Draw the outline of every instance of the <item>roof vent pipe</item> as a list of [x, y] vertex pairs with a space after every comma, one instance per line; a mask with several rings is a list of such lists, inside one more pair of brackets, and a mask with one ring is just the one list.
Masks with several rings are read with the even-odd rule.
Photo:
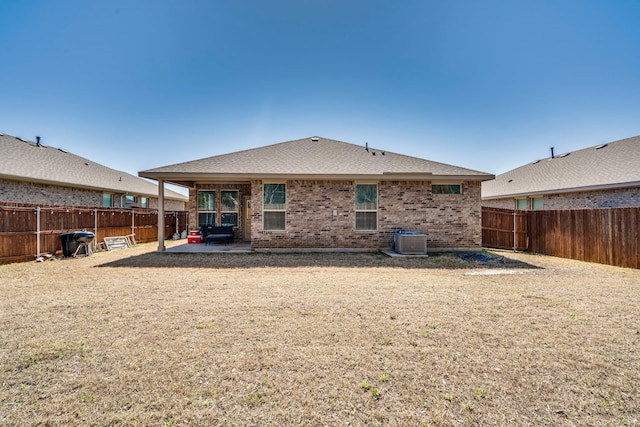
[[554, 147], [551, 147], [551, 158], [555, 158], [554, 153]]
[[37, 140], [36, 144], [39, 148], [41, 144], [40, 143], [40, 136], [36, 136], [36, 140]]

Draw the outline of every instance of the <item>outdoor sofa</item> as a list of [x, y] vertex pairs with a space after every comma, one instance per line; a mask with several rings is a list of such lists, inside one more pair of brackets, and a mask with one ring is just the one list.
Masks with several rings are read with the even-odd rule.
[[207, 244], [215, 242], [223, 242], [226, 244], [234, 242], [234, 234], [232, 226], [223, 226], [203, 225], [200, 229], [200, 233], [202, 237], [202, 241]]

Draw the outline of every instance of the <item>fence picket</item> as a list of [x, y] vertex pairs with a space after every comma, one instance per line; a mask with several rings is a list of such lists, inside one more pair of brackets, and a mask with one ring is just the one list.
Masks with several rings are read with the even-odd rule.
[[[102, 242], [105, 237], [124, 236], [134, 233], [137, 243], [157, 241], [157, 233], [158, 215], [156, 210], [142, 209], [104, 208], [50, 205], [40, 205], [0, 202], [0, 263], [15, 262], [33, 260], [39, 254], [60, 252], [62, 247], [59, 235], [69, 231], [87, 230], [96, 233], [96, 242]], [[166, 211], [165, 216], [165, 236], [172, 236], [176, 231], [176, 221], [183, 225], [187, 224], [187, 211]]]
[[640, 207], [542, 211], [519, 211], [482, 207], [482, 224], [483, 246], [496, 248], [511, 249], [513, 245], [513, 237], [510, 242], [506, 236], [514, 233], [514, 225], [505, 222], [503, 218], [521, 212], [515, 228], [517, 249], [548, 255], [624, 267], [640, 268], [640, 232], [638, 231], [640, 218]]

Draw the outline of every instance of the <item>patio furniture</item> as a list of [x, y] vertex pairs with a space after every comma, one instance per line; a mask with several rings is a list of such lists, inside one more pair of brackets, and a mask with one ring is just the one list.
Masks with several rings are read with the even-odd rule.
[[234, 237], [233, 226], [219, 226], [205, 225], [201, 227], [201, 231], [202, 239], [206, 245], [210, 243], [219, 241], [227, 244], [234, 241]]

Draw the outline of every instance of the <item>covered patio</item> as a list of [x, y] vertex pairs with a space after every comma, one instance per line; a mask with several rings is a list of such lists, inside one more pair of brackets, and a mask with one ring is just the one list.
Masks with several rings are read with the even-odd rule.
[[221, 243], [207, 244], [201, 243], [189, 244], [185, 238], [182, 243], [175, 242], [177, 244], [166, 247], [165, 252], [170, 253], [251, 253], [251, 242], [237, 242], [226, 244]]

